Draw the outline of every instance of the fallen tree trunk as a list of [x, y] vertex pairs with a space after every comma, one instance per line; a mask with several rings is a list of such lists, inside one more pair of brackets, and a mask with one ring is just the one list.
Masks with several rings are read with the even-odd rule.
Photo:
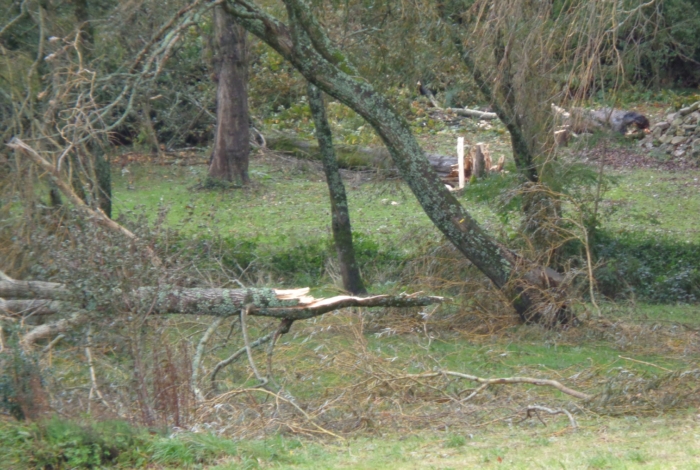
[[497, 114], [492, 112], [486, 112], [465, 108], [445, 108], [444, 111], [451, 112], [460, 116], [476, 118], [482, 120], [492, 120], [498, 118]]
[[[248, 315], [269, 317], [292, 321], [308, 319], [336, 310], [349, 307], [410, 307], [423, 306], [443, 302], [443, 297], [412, 295], [380, 295], [364, 297], [344, 296], [317, 299], [308, 295], [309, 288], [287, 290], [267, 288], [222, 289], [212, 288], [167, 288], [143, 287], [125, 295], [124, 301], [131, 309], [148, 311], [152, 314], [180, 314], [207, 315], [223, 317], [237, 315], [245, 308]], [[66, 288], [60, 284], [53, 284], [55, 288], [42, 290], [42, 299], [25, 299], [32, 294], [32, 282], [0, 281], [0, 295], [6, 296], [10, 293], [23, 299], [1, 299], [0, 312], [14, 318], [38, 315], [46, 316], [73, 311], [71, 316], [51, 324], [40, 325], [25, 335], [24, 343], [31, 343], [54, 334], [61, 333], [88, 320], [89, 316], [80, 306], [67, 300], [60, 301], [55, 299], [66, 299]]]
[[[378, 295], [365, 297], [347, 296], [339, 296], [317, 299], [308, 295], [309, 288], [287, 290], [267, 288], [220, 289], [216, 288], [164, 288], [144, 287], [126, 295], [125, 301], [132, 308], [147, 307], [152, 314], [187, 314], [225, 316], [237, 314], [244, 308], [248, 308], [248, 315], [273, 317], [282, 319], [301, 320], [319, 316], [330, 311], [348, 307], [404, 307], [423, 306], [443, 302], [443, 297], [411, 295]], [[0, 302], [0, 309], [6, 314], [13, 316], [21, 314], [32, 314], [34, 309], [40, 309], [42, 315], [50, 315], [58, 313], [67, 308], [78, 308], [74, 304], [65, 301], [60, 302], [53, 299], [65, 298], [65, 290], [62, 285], [56, 283], [57, 288], [52, 291], [43, 291], [45, 298], [28, 300], [4, 299]], [[18, 293], [16, 285], [11, 287], [18, 296], [25, 297], [32, 293], [29, 289]], [[10, 292], [7, 281], [0, 281], [0, 293]]]
[[[376, 169], [391, 170], [395, 169], [389, 151], [384, 147], [372, 147], [335, 144], [334, 148], [336, 152], [339, 166], [344, 169]], [[281, 152], [289, 153], [299, 158], [321, 161], [321, 153], [317, 142], [304, 140], [296, 136], [278, 133], [267, 136], [267, 145], [269, 149]], [[451, 171], [451, 166], [457, 162], [457, 155], [433, 154], [429, 153], [425, 155], [432, 167], [440, 177], [446, 177]]]

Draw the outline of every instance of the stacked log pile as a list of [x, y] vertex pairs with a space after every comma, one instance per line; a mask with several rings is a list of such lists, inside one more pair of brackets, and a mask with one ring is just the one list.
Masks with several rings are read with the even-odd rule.
[[700, 100], [689, 106], [667, 115], [665, 119], [652, 126], [650, 134], [640, 141], [640, 146], [648, 150], [657, 149], [677, 159], [700, 162]]

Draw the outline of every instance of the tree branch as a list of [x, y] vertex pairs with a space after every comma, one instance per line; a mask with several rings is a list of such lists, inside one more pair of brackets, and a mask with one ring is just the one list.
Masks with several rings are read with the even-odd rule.
[[[409, 374], [395, 378], [395, 380], [404, 379], [426, 378], [430, 377], [449, 376], [455, 377], [472, 381], [486, 385], [507, 384], [529, 384], [539, 386], [546, 386], [555, 388], [565, 394], [584, 400], [589, 400], [594, 396], [567, 387], [555, 380], [524, 377], [488, 378], [484, 378], [476, 376], [448, 370], [440, 370], [442, 371], [419, 374]], [[487, 387], [481, 386], [478, 390], [480, 391]]]
[[[47, 172], [60, 191], [66, 196], [77, 209], [81, 211], [101, 225], [109, 229], [120, 233], [135, 241], [139, 238], [129, 230], [112, 220], [99, 208], [95, 209], [89, 207], [73, 190], [70, 185], [64, 182], [56, 168], [32, 148], [16, 136], [6, 146], [18, 151], [22, 151], [26, 155], [38, 166]], [[149, 246], [144, 249], [154, 265], [160, 267], [162, 263], [155, 253]]]

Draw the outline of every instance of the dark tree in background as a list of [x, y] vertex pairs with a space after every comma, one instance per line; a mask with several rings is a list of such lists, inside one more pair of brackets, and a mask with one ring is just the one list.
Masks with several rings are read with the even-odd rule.
[[249, 138], [249, 116], [247, 91], [248, 69], [245, 30], [237, 24], [234, 17], [220, 7], [216, 7], [214, 11], [215, 41], [217, 48], [216, 66], [217, 88], [217, 121], [212, 159], [209, 168], [209, 178], [213, 180], [234, 181], [245, 185], [249, 180], [248, 169], [250, 147]]
[[[93, 185], [96, 189], [97, 206], [110, 218], [112, 214], [112, 185], [111, 170], [108, 157], [103, 150], [101, 139], [97, 138], [89, 141], [84, 149], [90, 154], [86, 157], [91, 159], [94, 166], [95, 181]], [[92, 59], [95, 43], [95, 34], [89, 11], [87, 0], [74, 0], [74, 13], [79, 34], [79, 44], [83, 57], [87, 60]], [[75, 177], [74, 182], [74, 187], [77, 193], [84, 195], [84, 190], [80, 185], [79, 168], [76, 156], [72, 155], [71, 162], [75, 165], [72, 173]]]
[[332, 230], [340, 267], [344, 289], [353, 294], [363, 294], [367, 293], [361, 278], [354, 251], [350, 219], [345, 189], [343, 184], [333, 146], [331, 129], [326, 116], [325, 106], [322, 93], [317, 87], [309, 82], [308, 87], [308, 96], [316, 130], [316, 134], [322, 159], [330, 196], [332, 220]]

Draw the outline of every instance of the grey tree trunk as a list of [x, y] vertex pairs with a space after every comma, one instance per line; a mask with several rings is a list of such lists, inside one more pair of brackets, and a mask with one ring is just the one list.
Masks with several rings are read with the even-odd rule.
[[509, 283], [516, 269], [523, 270], [522, 275], [532, 270], [521, 258], [488, 235], [445, 187], [431, 166], [411, 132], [409, 125], [393, 108], [385, 97], [375, 91], [370, 84], [356, 77], [357, 73], [341, 52], [333, 49], [328, 38], [313, 14], [310, 5], [303, 0], [285, 0], [291, 28], [248, 1], [240, 0], [226, 5], [244, 27], [269, 45], [284, 57], [309, 81], [362, 116], [373, 127], [388, 149], [400, 173], [435, 226], [479, 269], [510, 298], [513, 306], [524, 321], [566, 321], [568, 317], [562, 309], [557, 309], [553, 318], [544, 318], [535, 305], [526, 282]]
[[349, 213], [345, 189], [343, 184], [333, 146], [331, 129], [328, 123], [322, 93], [317, 87], [309, 82], [307, 92], [316, 130], [316, 136], [318, 141], [330, 197], [332, 221], [332, 230], [340, 267], [341, 274], [345, 290], [353, 294], [367, 294], [366, 289], [362, 281], [355, 257]]
[[249, 122], [247, 88], [248, 74], [245, 29], [237, 23], [235, 18], [221, 7], [217, 5], [214, 9], [215, 34], [217, 47], [217, 122], [214, 148], [209, 168], [209, 177], [213, 180], [233, 181], [243, 184], [249, 183], [248, 169], [250, 148], [249, 137]]

